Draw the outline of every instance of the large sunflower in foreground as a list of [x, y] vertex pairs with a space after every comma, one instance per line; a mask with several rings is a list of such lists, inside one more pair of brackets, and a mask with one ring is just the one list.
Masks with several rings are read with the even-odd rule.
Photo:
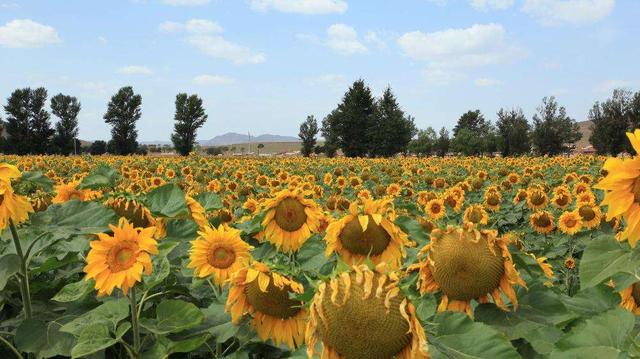
[[7, 182], [5, 183], [10, 183], [12, 179], [20, 178], [21, 174], [21, 173], [16, 166], [9, 164], [5, 163], [1, 163], [3, 164], [0, 164], [0, 181]]
[[[615, 157], [607, 159], [603, 167], [607, 174], [605, 178], [598, 183], [595, 188], [606, 191], [602, 205], [607, 205], [608, 208], [606, 217], [607, 221], [620, 216], [624, 218], [625, 222], [625, 228], [619, 237], [616, 237], [621, 241], [628, 240], [630, 245], [634, 248], [640, 236], [640, 157], [636, 156], [630, 159], [622, 159]], [[636, 153], [640, 153], [640, 129], [636, 129], [634, 133], [626, 133]]]
[[353, 266], [351, 271], [342, 273], [328, 283], [321, 283], [310, 307], [310, 319], [307, 325], [306, 332], [308, 357], [312, 359], [318, 340], [322, 343], [322, 358], [332, 359], [349, 358], [360, 358], [385, 359], [394, 357], [399, 358], [429, 358], [427, 343], [423, 329], [415, 314], [415, 309], [412, 304], [400, 291], [398, 284], [399, 278], [395, 273], [383, 273], [384, 266], [380, 264], [374, 272], [364, 265]]
[[431, 234], [431, 242], [420, 251], [421, 255], [426, 256], [424, 260], [414, 265], [412, 269], [419, 268], [419, 278], [418, 287], [421, 293], [432, 293], [441, 291], [443, 295], [437, 311], [449, 310], [465, 312], [472, 317], [471, 299], [482, 303], [487, 303], [491, 297], [496, 305], [507, 312], [508, 308], [504, 302], [502, 295], [507, 297], [515, 309], [518, 303], [513, 286], [517, 284], [526, 288], [526, 285], [513, 265], [512, 258], [507, 246], [507, 241], [502, 237], [496, 237], [497, 231], [487, 230], [477, 230], [474, 225], [466, 224], [462, 227], [450, 227], [445, 231], [435, 229]]
[[158, 254], [157, 243], [153, 236], [156, 227], [144, 228], [136, 228], [123, 217], [119, 221], [118, 226], [109, 225], [113, 235], [98, 233], [98, 239], [90, 242], [90, 250], [86, 260], [86, 265], [83, 270], [86, 274], [85, 280], [93, 278], [95, 282], [95, 287], [98, 291], [98, 295], [110, 295], [114, 288], [120, 288], [126, 295], [131, 287], [140, 281], [143, 272], [147, 275], [151, 274], [152, 264], [150, 254]]
[[136, 200], [122, 197], [111, 198], [104, 202], [105, 206], [113, 209], [117, 216], [126, 218], [135, 228], [142, 228], [155, 227], [154, 238], [159, 239], [166, 235], [166, 230], [164, 221], [160, 218], [155, 218], [147, 208]]
[[253, 318], [251, 323], [262, 340], [271, 339], [277, 346], [284, 342], [291, 350], [304, 344], [304, 330], [308, 316], [308, 312], [301, 301], [290, 298], [290, 294], [301, 294], [305, 291], [302, 285], [290, 278], [271, 271], [265, 264], [255, 261], [252, 265], [238, 271], [231, 281], [231, 285], [225, 309], [230, 312], [233, 324], [238, 324], [245, 314], [250, 314]]
[[10, 218], [16, 225], [26, 221], [28, 218], [29, 213], [33, 212], [33, 209], [29, 201], [23, 196], [15, 194], [10, 184], [1, 180], [0, 181], [0, 230], [1, 230], [7, 227], [9, 223]]
[[214, 284], [223, 285], [235, 272], [247, 266], [251, 257], [250, 252], [251, 246], [242, 240], [240, 236], [241, 231], [221, 224], [218, 228], [204, 227], [198, 232], [198, 236], [195, 240], [191, 242], [190, 261], [187, 268], [193, 268], [196, 276], [201, 278], [211, 276]]
[[273, 244], [278, 248], [288, 253], [297, 251], [312, 234], [318, 232], [322, 215], [322, 210], [314, 201], [305, 198], [305, 192], [298, 190], [290, 190], [286, 189], [277, 193], [272, 198], [265, 200], [262, 206], [265, 211], [265, 216], [262, 223], [263, 229], [263, 235], [265, 239]]
[[375, 264], [383, 262], [395, 268], [399, 267], [405, 254], [404, 247], [412, 244], [405, 233], [393, 223], [395, 219], [392, 200], [388, 199], [380, 200], [370, 200], [364, 199], [361, 203], [353, 202], [349, 207], [349, 213], [341, 219], [330, 223], [326, 231], [326, 238], [327, 245], [325, 253], [328, 258], [334, 251], [340, 255], [345, 262], [350, 265], [360, 264], [368, 258]]

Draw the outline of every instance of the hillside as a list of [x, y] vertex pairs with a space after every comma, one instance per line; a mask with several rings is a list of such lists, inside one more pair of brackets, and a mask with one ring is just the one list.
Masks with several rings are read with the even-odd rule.
[[202, 140], [198, 142], [203, 146], [224, 146], [249, 143], [250, 140], [252, 144], [267, 143], [276, 143], [299, 142], [298, 137], [267, 134], [249, 137], [249, 135], [230, 132], [222, 135], [220, 135], [208, 140]]
[[583, 135], [581, 139], [576, 144], [576, 149], [582, 149], [588, 146], [590, 146], [589, 139], [589, 138], [591, 134], [591, 130], [590, 126], [592, 125], [592, 121], [580, 121], [582, 122], [578, 122], [579, 127], [582, 134]]

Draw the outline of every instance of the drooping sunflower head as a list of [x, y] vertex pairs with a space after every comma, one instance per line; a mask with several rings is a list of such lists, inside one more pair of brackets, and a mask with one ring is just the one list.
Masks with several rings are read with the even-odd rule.
[[637, 315], [640, 315], [640, 282], [636, 282], [627, 288], [623, 290], [619, 293], [621, 298], [620, 306], [625, 309], [628, 310]]
[[350, 205], [348, 214], [341, 219], [334, 221], [327, 227], [325, 239], [327, 243], [325, 254], [328, 256], [335, 252], [348, 264], [359, 264], [369, 258], [375, 263], [386, 262], [395, 268], [399, 266], [405, 254], [404, 247], [411, 244], [406, 234], [393, 223], [394, 217], [393, 206], [391, 200], [369, 200], [365, 199], [360, 203], [354, 202]]
[[218, 228], [204, 227], [198, 232], [198, 236], [195, 240], [191, 242], [190, 261], [188, 268], [193, 268], [196, 275], [201, 278], [210, 276], [214, 284], [221, 285], [225, 284], [235, 272], [247, 266], [251, 258], [250, 252], [251, 246], [242, 240], [240, 236], [240, 230], [235, 229], [221, 224]]
[[463, 220], [466, 223], [479, 224], [486, 225], [488, 221], [488, 216], [486, 211], [482, 205], [478, 204], [472, 204], [465, 210]]
[[398, 285], [399, 277], [394, 273], [384, 273], [384, 265], [378, 265], [374, 272], [364, 265], [359, 265], [320, 285], [310, 307], [310, 317], [306, 331], [309, 358], [313, 357], [318, 340], [322, 343], [322, 358], [334, 359], [345, 358], [430, 358], [425, 335], [421, 325], [417, 319], [413, 305], [400, 291]]
[[26, 197], [16, 194], [13, 190], [10, 183], [0, 180], [0, 231], [8, 226], [11, 219], [16, 225], [26, 221], [30, 213], [34, 211], [29, 201]]
[[507, 239], [496, 237], [497, 231], [484, 230], [480, 231], [472, 225], [467, 224], [462, 227], [449, 227], [445, 232], [437, 229], [431, 233], [431, 242], [420, 251], [425, 258], [419, 265], [419, 278], [418, 287], [421, 293], [432, 293], [441, 291], [443, 295], [438, 310], [464, 311], [472, 317], [471, 300], [475, 300], [481, 303], [489, 302], [490, 297], [500, 309], [509, 310], [502, 298], [502, 294], [507, 297], [515, 309], [517, 305], [517, 299], [512, 285], [526, 286], [513, 264], [511, 255], [507, 247]]
[[102, 233], [97, 234], [98, 239], [90, 242], [90, 250], [86, 259], [87, 265], [83, 268], [86, 275], [85, 279], [95, 279], [95, 287], [98, 291], [98, 295], [110, 295], [114, 288], [119, 288], [126, 294], [130, 288], [140, 281], [142, 273], [151, 274], [152, 266], [150, 254], [158, 254], [157, 243], [153, 237], [156, 227], [142, 228], [135, 228], [126, 218], [121, 217], [117, 226], [109, 225], [113, 235]]
[[288, 253], [297, 251], [312, 234], [318, 232], [322, 210], [313, 200], [305, 198], [305, 192], [298, 190], [290, 190], [286, 189], [277, 193], [271, 198], [264, 201], [262, 207], [265, 211], [265, 216], [262, 225], [264, 229], [264, 235], [265, 239], [273, 244], [278, 248]]
[[489, 187], [485, 193], [484, 199], [484, 203], [485, 207], [493, 211], [498, 211], [500, 207], [502, 200], [502, 196], [501, 194], [496, 187]]
[[190, 215], [194, 222], [196, 222], [200, 228], [210, 227], [209, 219], [208, 221], [205, 208], [196, 200], [189, 195], [185, 195], [186, 204], [189, 211]]
[[126, 218], [134, 227], [139, 228], [156, 227], [156, 231], [154, 233], [154, 238], [158, 239], [163, 237], [165, 234], [164, 222], [159, 219], [154, 218], [150, 211], [143, 205], [135, 200], [121, 197], [107, 199], [104, 204], [108, 207], [113, 209], [117, 216]]
[[546, 206], [548, 202], [548, 198], [546, 194], [543, 189], [535, 188], [530, 188], [528, 192], [527, 199], [527, 205], [532, 209], [541, 209]]
[[55, 186], [56, 196], [53, 198], [52, 203], [57, 204], [66, 202], [74, 199], [82, 201], [85, 201], [93, 199], [97, 197], [97, 192], [87, 189], [79, 189], [77, 188], [81, 181], [73, 181], [68, 183], [63, 183], [59, 185]]
[[566, 208], [571, 204], [572, 198], [570, 193], [566, 192], [557, 192], [559, 193], [555, 193], [551, 201], [553, 205], [557, 207], [562, 209]]
[[580, 216], [577, 211], [572, 211], [570, 212], [565, 212], [559, 217], [558, 222], [558, 227], [563, 233], [567, 234], [572, 235], [578, 232], [582, 227], [582, 220]]
[[308, 316], [308, 310], [304, 307], [304, 303], [290, 297], [304, 292], [304, 287], [293, 279], [270, 270], [268, 266], [259, 262], [254, 263], [236, 272], [232, 280], [225, 309], [230, 312], [234, 324], [239, 323], [243, 316], [247, 314], [252, 315], [252, 325], [262, 340], [272, 339], [277, 345], [285, 342], [290, 349], [294, 349], [304, 343], [304, 330]]
[[519, 189], [513, 199], [513, 204], [516, 204], [526, 200], [527, 196], [527, 191], [524, 189]]
[[550, 233], [555, 228], [553, 215], [547, 211], [539, 211], [530, 215], [530, 222], [531, 226], [536, 232], [546, 234]]
[[602, 213], [600, 207], [596, 205], [587, 204], [583, 204], [577, 208], [578, 213], [582, 219], [582, 223], [585, 228], [590, 229], [597, 228], [600, 224], [602, 220]]

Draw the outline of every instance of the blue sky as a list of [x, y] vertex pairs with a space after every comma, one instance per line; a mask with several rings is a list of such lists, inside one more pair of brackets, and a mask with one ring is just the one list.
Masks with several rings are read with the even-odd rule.
[[122, 86], [130, 85], [143, 96], [143, 115], [138, 124], [140, 141], [168, 140], [173, 126], [174, 96], [179, 92], [198, 93], [203, 99], [210, 119], [198, 133], [201, 140], [231, 131], [242, 133], [296, 135], [299, 124], [309, 113], [320, 119], [333, 109], [351, 82], [363, 77], [377, 96], [390, 84], [404, 110], [415, 117], [418, 128], [452, 126], [465, 110], [479, 108], [492, 122], [499, 107], [521, 106], [530, 119], [543, 96], [555, 95], [571, 116], [583, 121], [594, 101], [607, 98], [614, 86], [640, 90], [640, 45], [640, 0], [229, 0], [125, 0], [115, 1], [58, 0], [36, 1], [0, 0], [0, 96], [2, 105], [13, 89], [28, 86], [46, 86], [51, 96], [60, 92], [78, 97], [83, 106], [80, 116], [80, 134], [83, 139], [109, 139], [109, 128], [102, 119], [109, 97]]

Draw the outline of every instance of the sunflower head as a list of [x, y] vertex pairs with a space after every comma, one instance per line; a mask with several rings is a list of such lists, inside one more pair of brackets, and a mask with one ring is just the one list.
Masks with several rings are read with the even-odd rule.
[[0, 180], [0, 231], [9, 225], [11, 219], [16, 225], [24, 222], [28, 219], [28, 215], [34, 211], [30, 202], [26, 197], [16, 194], [13, 190], [10, 183]]
[[555, 228], [553, 215], [547, 211], [539, 211], [530, 215], [530, 222], [531, 226], [536, 232], [546, 234], [550, 233]]
[[313, 356], [317, 342], [322, 341], [322, 358], [429, 358], [425, 334], [415, 314], [415, 308], [401, 292], [398, 286], [399, 277], [394, 273], [384, 273], [384, 265], [378, 265], [375, 271], [364, 265], [359, 265], [320, 285], [310, 307], [310, 318], [306, 331], [309, 358]]
[[582, 227], [582, 220], [580, 216], [577, 211], [572, 211], [570, 212], [565, 212], [559, 217], [558, 222], [558, 227], [562, 232], [567, 234], [572, 235], [578, 232]]
[[507, 239], [496, 237], [496, 231], [483, 230], [479, 231], [472, 225], [468, 224], [461, 227], [449, 227], [445, 232], [437, 229], [431, 233], [431, 242], [420, 251], [425, 258], [418, 266], [420, 270], [419, 279], [419, 288], [422, 293], [442, 291], [443, 296], [438, 310], [466, 311], [469, 316], [472, 316], [470, 301], [487, 302], [492, 297], [495, 304], [503, 310], [508, 310], [502, 299], [502, 294], [506, 295], [514, 307], [518, 306], [512, 284], [526, 285], [513, 265], [511, 255], [507, 247]]

